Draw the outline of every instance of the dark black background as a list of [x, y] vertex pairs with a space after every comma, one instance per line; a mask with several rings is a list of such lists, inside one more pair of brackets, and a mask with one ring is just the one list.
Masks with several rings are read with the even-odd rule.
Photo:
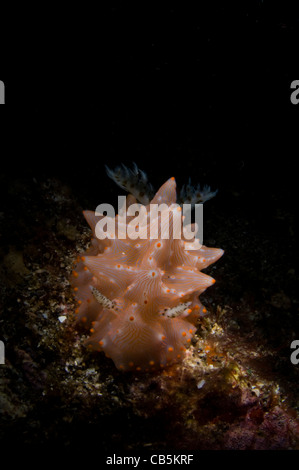
[[269, 192], [279, 192], [282, 196], [296, 185], [296, 138], [299, 108], [290, 103], [290, 83], [298, 77], [298, 8], [295, 3], [260, 1], [237, 2], [205, 2], [200, 5], [181, 6], [167, 3], [160, 7], [147, 3], [143, 6], [133, 3], [101, 10], [81, 9], [75, 6], [67, 11], [49, 9], [46, 15], [38, 11], [39, 21], [21, 32], [17, 41], [8, 42], [1, 73], [6, 86], [6, 106], [1, 138], [7, 145], [2, 147], [2, 170], [9, 174], [57, 176], [85, 190], [101, 185], [104, 163], [135, 162], [159, 183], [173, 174], [181, 184], [191, 175], [193, 180], [221, 187], [232, 185], [255, 193], [255, 203]]
[[238, 210], [269, 232], [277, 230], [283, 235], [287, 227], [272, 220], [276, 205], [295, 214], [297, 205], [297, 152], [299, 107], [290, 103], [291, 82], [299, 78], [298, 61], [299, 17], [296, 2], [275, 2], [257, 0], [238, 2], [205, 2], [198, 5], [156, 4], [124, 4], [96, 10], [74, 6], [66, 11], [50, 8], [45, 15], [38, 11], [39, 19], [32, 27], [23, 27], [17, 41], [11, 41], [4, 52], [2, 77], [6, 86], [6, 106], [2, 113], [1, 179], [2, 199], [7, 196], [7, 187], [20, 177], [29, 182], [33, 179], [55, 177], [70, 186], [82, 207], [92, 208], [111, 197], [113, 183], [106, 177], [104, 165], [129, 164], [134, 161], [145, 171], [156, 188], [171, 176], [175, 176], [179, 187], [191, 177], [193, 183], [207, 184], [219, 189], [219, 200], [232, 218]]

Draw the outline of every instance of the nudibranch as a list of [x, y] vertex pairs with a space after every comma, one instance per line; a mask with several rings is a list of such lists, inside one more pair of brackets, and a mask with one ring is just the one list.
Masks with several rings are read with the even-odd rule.
[[[126, 209], [142, 199], [145, 203], [138, 205], [146, 209], [143, 228], [148, 236], [152, 221], [148, 215], [149, 204], [164, 204], [164, 213], [168, 213], [169, 237], [164, 237], [162, 211], [156, 219], [159, 223], [158, 238], [147, 237], [134, 239], [123, 236], [124, 226], [119, 213], [114, 219], [118, 237], [99, 237], [98, 223], [104, 216], [92, 211], [83, 211], [84, 216], [92, 231], [90, 248], [76, 259], [71, 281], [77, 303], [76, 320], [89, 329], [90, 335], [85, 343], [91, 350], [102, 351], [113, 360], [116, 367], [124, 371], [149, 371], [161, 369], [182, 359], [196, 330], [196, 324], [199, 317], [205, 314], [206, 309], [199, 300], [199, 296], [216, 280], [200, 271], [219, 259], [223, 253], [222, 249], [207, 247], [199, 244], [197, 249], [189, 249], [191, 241], [185, 238], [183, 229], [181, 238], [174, 238], [174, 227], [178, 222], [183, 227], [184, 218], [181, 208], [176, 202], [176, 183], [173, 177], [164, 183], [151, 200], [147, 199], [141, 190], [140, 199], [133, 189], [126, 199]], [[205, 186], [204, 191], [197, 191], [200, 201], [206, 200], [214, 195]], [[110, 176], [121, 186], [120, 178], [110, 170]], [[191, 185], [180, 193], [186, 195], [191, 194]], [[130, 214], [127, 219], [127, 225], [134, 218]], [[146, 187], [146, 176], [142, 173], [143, 182]], [[124, 174], [118, 169], [119, 175]]]

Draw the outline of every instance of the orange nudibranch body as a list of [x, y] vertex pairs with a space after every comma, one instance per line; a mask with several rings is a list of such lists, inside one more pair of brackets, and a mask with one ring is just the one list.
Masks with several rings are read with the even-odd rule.
[[[206, 308], [199, 302], [199, 295], [215, 282], [213, 278], [201, 271], [222, 256], [224, 250], [202, 246], [196, 250], [186, 250], [186, 240], [171, 238], [171, 226], [169, 239], [130, 239], [101, 239], [96, 238], [96, 224], [102, 218], [91, 211], [85, 211], [84, 215], [93, 232], [90, 248], [77, 259], [71, 281], [78, 304], [76, 311], [77, 319], [89, 328], [91, 334], [86, 343], [94, 350], [102, 351], [113, 360], [118, 369], [126, 371], [152, 371], [180, 361], [195, 332], [197, 319], [206, 312]], [[151, 202], [165, 203], [169, 209], [176, 202], [176, 184], [174, 178], [170, 178], [158, 191]], [[129, 205], [136, 203], [136, 199], [130, 194], [127, 199]], [[183, 224], [183, 217], [180, 211], [180, 223]], [[116, 226], [119, 219], [117, 214], [115, 218]]]

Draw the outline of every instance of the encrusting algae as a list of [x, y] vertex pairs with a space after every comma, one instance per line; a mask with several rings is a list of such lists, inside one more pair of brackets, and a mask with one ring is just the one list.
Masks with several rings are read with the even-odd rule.
[[[299, 449], [298, 394], [294, 383], [298, 382], [298, 369], [289, 361], [289, 353], [277, 352], [269, 340], [269, 326], [273, 335], [286, 316], [279, 313], [277, 325], [272, 320], [276, 307], [250, 299], [250, 284], [242, 281], [249, 255], [252, 263], [256, 266], [262, 255], [277, 256], [282, 247], [261, 239], [258, 232], [255, 238], [242, 238], [244, 218], [230, 219], [225, 211], [211, 224], [216, 230], [219, 224], [222, 228], [217, 235], [222, 246], [227, 247], [227, 256], [208, 270], [219, 282], [204, 294], [204, 301], [209, 315], [198, 316], [197, 329], [180, 361], [164, 368], [138, 374], [135, 370], [125, 374], [115, 368], [113, 362], [97, 352], [84, 347], [90, 334], [82, 322], [75, 323], [75, 309], [79, 307], [68, 281], [75, 252], [84, 251], [90, 240], [90, 231], [82, 221], [81, 210], [69, 188], [64, 188], [60, 181], [49, 180], [32, 183], [32, 192], [27, 188], [24, 204], [29, 209], [20, 211], [19, 228], [20, 242], [15, 250], [17, 254], [22, 252], [25, 270], [20, 271], [17, 263], [11, 264], [8, 278], [5, 264], [0, 271], [3, 308], [1, 319], [2, 338], [6, 346], [5, 365], [1, 366], [0, 394], [1, 442], [54, 443], [72, 444], [82, 448], [101, 445], [101, 449], [119, 449], [138, 452], [142, 449], [273, 449]], [[234, 240], [241, 238], [245, 249], [237, 252], [232, 243], [232, 232]], [[7, 234], [12, 234], [14, 218], [6, 227]], [[268, 317], [266, 334], [261, 321]], [[160, 314], [167, 318], [172, 311], [168, 309]], [[254, 280], [260, 279], [256, 270], [251, 273]], [[290, 329], [285, 330], [283, 338], [288, 340]], [[39, 222], [34, 225], [30, 222], [39, 215]], [[268, 285], [268, 297], [273, 293]], [[38, 195], [39, 206], [34, 205]], [[270, 276], [273, 270], [263, 272]], [[13, 245], [6, 253], [14, 251]], [[228, 255], [234, 249], [235, 256]], [[15, 283], [16, 273], [20, 279]]]

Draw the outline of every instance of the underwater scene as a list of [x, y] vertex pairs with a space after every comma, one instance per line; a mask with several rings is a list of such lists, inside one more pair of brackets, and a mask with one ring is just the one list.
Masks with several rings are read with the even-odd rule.
[[66, 65], [53, 89], [41, 77], [28, 81], [29, 103], [22, 105], [23, 91], [8, 74], [4, 76], [5, 102], [1, 116], [0, 223], [0, 450], [13, 447], [61, 449], [96, 454], [103, 465], [199, 464], [202, 451], [282, 451], [299, 449], [299, 351], [298, 184], [297, 155], [299, 112], [299, 75], [293, 64], [299, 16], [290, 6], [276, 7], [265, 1], [244, 2], [236, 9], [217, 2], [203, 10], [164, 6], [157, 16], [153, 6], [146, 14], [130, 5], [109, 8], [103, 44], [92, 29], [88, 38], [98, 43], [100, 62], [93, 66], [91, 50], [86, 58], [83, 53], [81, 75], [73, 81]]

